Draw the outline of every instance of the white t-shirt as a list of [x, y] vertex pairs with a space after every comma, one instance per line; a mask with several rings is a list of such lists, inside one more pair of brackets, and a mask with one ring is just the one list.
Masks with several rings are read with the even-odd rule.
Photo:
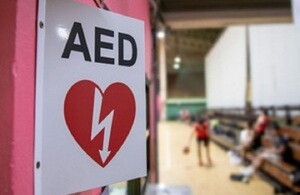
[[243, 129], [240, 133], [240, 142], [244, 142], [248, 141], [251, 137], [251, 131], [248, 129]]

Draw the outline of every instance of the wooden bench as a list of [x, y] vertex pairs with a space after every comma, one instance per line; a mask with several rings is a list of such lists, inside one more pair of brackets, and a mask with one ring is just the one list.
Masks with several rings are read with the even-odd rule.
[[245, 121], [233, 121], [229, 119], [221, 119], [219, 120], [221, 125], [225, 126], [232, 127], [240, 131], [240, 130], [245, 129], [247, 122]]
[[[282, 161], [278, 162], [274, 163], [276, 162], [265, 161], [261, 168], [262, 171], [266, 173], [280, 183], [295, 192], [299, 193], [300, 191], [300, 186], [296, 186], [296, 187], [292, 185], [292, 182], [289, 177], [291, 172], [297, 168], [293, 165], [291, 165]], [[289, 143], [289, 145], [293, 151], [293, 155], [296, 160], [300, 161], [300, 130], [286, 126], [281, 129], [281, 131], [283, 134], [288, 136], [291, 140]], [[218, 144], [228, 149], [235, 150], [236, 146], [236, 144], [226, 137], [222, 135], [216, 135], [212, 133], [210, 138]], [[235, 132], [235, 133], [239, 133], [239, 131], [234, 129], [234, 128], [224, 125], [224, 123], [220, 123], [220, 127], [224, 129], [223, 130], [227, 131], [231, 130]], [[255, 158], [255, 154], [252, 152], [247, 152], [246, 154], [246, 158], [251, 161]], [[271, 144], [264, 140], [263, 143], [265, 145]], [[227, 122], [231, 124], [229, 120], [225, 122]]]
[[[286, 116], [281, 116], [281, 117], [276, 114], [277, 112], [291, 110], [291, 108], [281, 107], [276, 108], [271, 106], [269, 109], [271, 115], [270, 116], [271, 121], [276, 121], [280, 123], [281, 129], [282, 134], [288, 136], [290, 139], [289, 145], [293, 151], [293, 155], [296, 160], [300, 161], [300, 127], [294, 126], [287, 126], [286, 122], [287, 120], [287, 113]], [[262, 170], [280, 183], [296, 192], [300, 192], [300, 186], [294, 187], [289, 177], [290, 172], [298, 168], [285, 162], [278, 162], [276, 163], [272, 162], [266, 161], [262, 166]], [[216, 109], [215, 113], [217, 113], [216, 117], [220, 120], [220, 126], [226, 131], [232, 131], [237, 134], [246, 126], [247, 120], [256, 118], [255, 115], [256, 111], [252, 112], [254, 115], [246, 117], [245, 115], [240, 114], [229, 109], [229, 113], [225, 108], [219, 112]], [[217, 143], [228, 149], [235, 150], [236, 146], [233, 142], [226, 137], [221, 135], [212, 135], [211, 138]], [[255, 158], [255, 154], [251, 152], [247, 152], [245, 157], [249, 160], [253, 160]], [[295, 116], [291, 118], [293, 123], [294, 124], [300, 125], [300, 117]]]
[[274, 162], [265, 161], [265, 162], [262, 167], [262, 170], [277, 180], [278, 182], [291, 189], [295, 192], [300, 192], [300, 187], [296, 187], [292, 185], [292, 182], [289, 177], [291, 170], [292, 172], [295, 168], [295, 167], [283, 162], [273, 163]]
[[[295, 192], [300, 192], [300, 186], [293, 186], [291, 181], [289, 177], [292, 171], [297, 169], [296, 165], [292, 165], [285, 162], [284, 161], [274, 162], [266, 160], [263, 164], [261, 168], [262, 170], [271, 176], [279, 182], [285, 186], [291, 189]], [[295, 160], [300, 161], [300, 144], [293, 142], [295, 141], [291, 141], [290, 140], [289, 145], [293, 153], [293, 156]], [[249, 152], [247, 153], [246, 154], [246, 158], [251, 161], [255, 158], [255, 154], [253, 152]], [[263, 139], [263, 143], [262, 143], [265, 147], [269, 147], [271, 144], [269, 140], [267, 139]], [[300, 134], [300, 132], [295, 132], [299, 134]], [[294, 131], [294, 135], [296, 135]], [[285, 131], [285, 129], [282, 130]]]
[[293, 118], [293, 124], [297, 126], [300, 126], [300, 116], [297, 116]]
[[[289, 188], [295, 192], [300, 192], [300, 186], [294, 186], [293, 187], [292, 182], [289, 177], [291, 172], [296, 169], [296, 167], [285, 162], [281, 161], [277, 162], [265, 161], [260, 169], [275, 179], [280, 183]], [[251, 152], [247, 152], [249, 153], [246, 153], [246, 158], [251, 161], [255, 158], [255, 154]]]
[[297, 144], [292, 142], [290, 143], [289, 144], [289, 145], [293, 152], [293, 155], [295, 159], [296, 160], [300, 162], [300, 144]]
[[281, 132], [283, 135], [287, 135], [289, 138], [295, 142], [300, 143], [300, 128], [286, 126], [282, 126], [281, 128]]
[[223, 136], [212, 134], [210, 135], [210, 139], [217, 143], [219, 145], [228, 149], [229, 148], [234, 148], [235, 146], [235, 144], [230, 140]]
[[[215, 115], [217, 117], [223, 117], [236, 120], [256, 119], [257, 116], [259, 112], [262, 108], [268, 111], [269, 115], [269, 117], [272, 121], [276, 121], [281, 124], [300, 126], [300, 106], [290, 106], [287, 105], [283, 106], [268, 106], [252, 108], [249, 110], [245, 108], [235, 108], [219, 109], [215, 109], [211, 110]], [[291, 124], [286, 124], [289, 120]], [[247, 117], [246, 115], [247, 112]]]

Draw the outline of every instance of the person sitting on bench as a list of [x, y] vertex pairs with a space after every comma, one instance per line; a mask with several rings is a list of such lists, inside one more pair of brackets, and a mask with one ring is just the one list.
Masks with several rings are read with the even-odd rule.
[[237, 150], [239, 150], [243, 159], [245, 158], [246, 151], [251, 150], [255, 134], [254, 129], [254, 124], [252, 120], [249, 120], [247, 123], [247, 124], [246, 128], [241, 131], [240, 134], [239, 146], [238, 146]]
[[288, 138], [281, 135], [279, 129], [280, 131], [280, 129], [277, 123], [273, 123], [269, 131], [270, 131], [270, 136], [271, 146], [265, 148], [255, 157], [250, 165], [242, 170], [239, 174], [233, 174], [231, 175], [231, 179], [235, 180], [239, 180], [244, 182], [248, 182], [254, 172], [260, 168], [265, 160], [272, 161], [270, 162], [276, 163], [280, 161], [280, 160], [284, 161], [288, 163], [293, 163], [294, 161], [291, 149], [288, 145]]
[[269, 125], [269, 121], [268, 112], [267, 110], [262, 108], [260, 111], [260, 113], [256, 120], [254, 127], [255, 131], [255, 134], [254, 139], [253, 139], [251, 148], [255, 150], [259, 149], [261, 146], [261, 141], [264, 134], [266, 130]]

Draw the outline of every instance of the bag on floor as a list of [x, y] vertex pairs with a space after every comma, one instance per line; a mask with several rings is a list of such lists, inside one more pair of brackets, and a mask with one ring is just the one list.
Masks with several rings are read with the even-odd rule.
[[235, 181], [242, 181], [242, 180], [244, 177], [244, 175], [240, 174], [231, 174], [230, 176], [230, 180]]
[[228, 154], [230, 164], [236, 165], [240, 165], [242, 163], [242, 159], [234, 152], [233, 151], [229, 151]]

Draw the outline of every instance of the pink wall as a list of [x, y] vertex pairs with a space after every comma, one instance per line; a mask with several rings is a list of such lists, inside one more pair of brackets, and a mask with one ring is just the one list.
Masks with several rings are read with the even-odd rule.
[[[11, 152], [12, 144], [11, 145], [12, 138], [12, 134], [11, 130], [13, 126], [13, 121], [12, 123], [13, 115], [13, 91], [12, 64], [14, 60], [14, 46], [15, 26], [16, 14], [15, 16], [16, 2], [14, 1], [0, 1], [0, 23], [2, 27], [5, 23], [5, 26], [1, 28], [6, 30], [4, 34], [3, 29], [0, 33], [0, 74], [0, 145], [0, 186], [0, 194], [11, 194], [10, 167]], [[5, 21], [9, 18], [11, 22], [9, 23]]]
[[[37, 0], [12, 0], [10, 1], [0, 1], [0, 23], [1, 27], [0, 36], [0, 111], [0, 194], [3, 195], [9, 194], [10, 195], [18, 194], [29, 195], [33, 194], [33, 171], [34, 163], [33, 159], [34, 143], [34, 98], [35, 84], [36, 34]], [[111, 11], [141, 19], [145, 21], [146, 40], [146, 72], [150, 77], [151, 63], [151, 39], [149, 19], [148, 4], [148, 0], [105, 0], [106, 3]], [[80, 193], [82, 195], [92, 195], [99, 193], [99, 189]], [[93, 0], [79, 0], [82, 1], [93, 5]]]
[[0, 6], [0, 23], [2, 27], [1, 33], [0, 56], [1, 61], [0, 92], [0, 110], [1, 108], [0, 121], [1, 132], [0, 151], [1, 172], [0, 181], [0, 194], [33, 194], [33, 152], [34, 96], [34, 82], [35, 60], [35, 38], [36, 2], [31, 0], [12, 1], [1, 1]]

